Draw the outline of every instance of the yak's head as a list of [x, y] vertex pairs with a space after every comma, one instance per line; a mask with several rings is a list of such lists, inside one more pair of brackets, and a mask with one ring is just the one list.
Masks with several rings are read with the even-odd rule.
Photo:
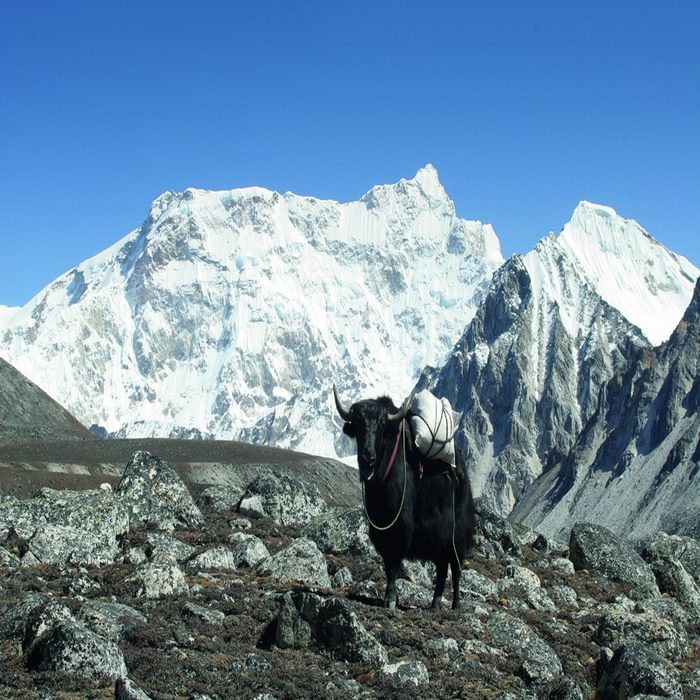
[[340, 400], [334, 385], [333, 389], [336, 407], [344, 423], [343, 432], [357, 442], [358, 465], [361, 481], [368, 482], [376, 476], [380, 477], [388, 462], [391, 450], [386, 448], [388, 434], [395, 435], [397, 426], [408, 412], [409, 404], [408, 399], [398, 411], [389, 398], [384, 397], [374, 400], [364, 400], [357, 402], [346, 408]]

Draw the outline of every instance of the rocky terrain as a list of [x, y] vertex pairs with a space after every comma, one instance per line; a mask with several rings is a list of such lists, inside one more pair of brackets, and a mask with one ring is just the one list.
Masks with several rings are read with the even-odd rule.
[[0, 698], [212, 699], [217, 698], [549, 698], [553, 699], [652, 697], [700, 698], [700, 542], [687, 537], [656, 534], [633, 546], [600, 526], [578, 523], [565, 544], [509, 523], [479, 500], [476, 548], [463, 574], [461, 610], [449, 610], [449, 583], [442, 611], [430, 613], [432, 577], [427, 567], [410, 562], [400, 583], [399, 609], [391, 613], [380, 606], [384, 585], [382, 568], [369, 543], [358, 491], [328, 488], [329, 478], [344, 484], [353, 471], [335, 462], [318, 469], [304, 459], [290, 469], [258, 467], [210, 486], [181, 479], [176, 469], [147, 451], [136, 451], [122, 470], [97, 488], [74, 490], [66, 473], [60, 489], [42, 488], [31, 497], [19, 489], [9, 496], [4, 480], [0, 521]]

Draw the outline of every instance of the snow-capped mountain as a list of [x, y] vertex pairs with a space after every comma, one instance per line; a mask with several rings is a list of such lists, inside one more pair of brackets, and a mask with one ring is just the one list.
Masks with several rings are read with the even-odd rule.
[[413, 179], [374, 188], [357, 201], [345, 204], [254, 188], [218, 192], [189, 189], [180, 194], [168, 192], [155, 199], [145, 222], [111, 247], [58, 278], [21, 309], [5, 309], [0, 316], [0, 354], [74, 413], [82, 422], [119, 435], [201, 435], [222, 438], [253, 437], [261, 441], [329, 455], [347, 449], [332, 421], [330, 391], [333, 381], [348, 398], [388, 392], [397, 397], [408, 393], [424, 365], [441, 363], [474, 314], [494, 271], [503, 262], [498, 240], [491, 226], [458, 218], [433, 166], [426, 166]]
[[573, 522], [585, 520], [602, 524], [629, 537], [641, 537], [660, 530], [700, 537], [700, 279], [691, 303], [670, 339], [659, 348], [641, 348], [631, 359], [625, 371], [615, 376], [601, 389], [598, 406], [583, 427], [572, 449], [553, 464], [551, 469], [537, 481], [515, 509], [514, 517], [554, 537], [566, 537]]
[[495, 274], [486, 297], [444, 366], [424, 380], [440, 395], [448, 397], [462, 416], [456, 437], [467, 457], [475, 493], [485, 496], [504, 515], [509, 513], [534, 482], [571, 450], [584, 424], [599, 408], [601, 390], [615, 376], [625, 371], [640, 348], [649, 347], [649, 340], [668, 337], [689, 303], [698, 271], [688, 261], [672, 253], [651, 238], [641, 227], [616, 215], [612, 209], [581, 203], [559, 236], [548, 235], [526, 256], [514, 256]]

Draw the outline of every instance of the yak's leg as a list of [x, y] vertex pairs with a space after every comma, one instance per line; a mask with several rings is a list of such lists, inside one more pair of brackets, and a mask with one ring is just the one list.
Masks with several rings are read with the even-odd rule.
[[390, 561], [386, 559], [384, 561], [384, 565], [387, 582], [384, 600], [384, 607], [394, 610], [396, 608], [398, 596], [397, 587], [397, 580], [400, 569], [400, 562]]
[[460, 564], [456, 559], [452, 559], [450, 563], [452, 575], [453, 598], [452, 605], [452, 609], [457, 609], [461, 607], [460, 594], [460, 586], [461, 568]]
[[432, 602], [431, 609], [438, 610], [441, 604], [441, 600], [444, 590], [447, 576], [448, 562], [445, 560], [436, 563], [436, 583]]

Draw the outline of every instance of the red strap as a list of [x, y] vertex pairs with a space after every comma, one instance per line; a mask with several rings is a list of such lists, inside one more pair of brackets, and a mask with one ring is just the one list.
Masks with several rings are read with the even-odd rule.
[[386, 480], [390, 473], [396, 458], [398, 451], [399, 443], [401, 436], [403, 428], [403, 421], [402, 421], [399, 428], [394, 448], [391, 457], [384, 474], [382, 480]]

